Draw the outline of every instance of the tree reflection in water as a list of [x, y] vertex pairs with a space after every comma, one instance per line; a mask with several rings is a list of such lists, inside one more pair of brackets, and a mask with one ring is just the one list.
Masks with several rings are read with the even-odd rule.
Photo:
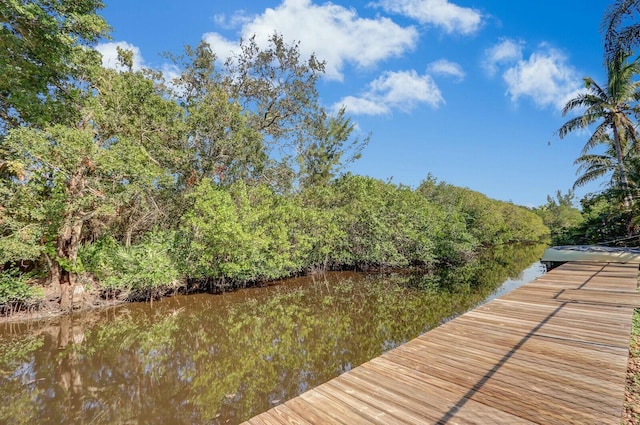
[[27, 423], [51, 424], [68, 423], [152, 423], [177, 424], [200, 423], [227, 424], [238, 423], [304, 391], [328, 380], [472, 308], [490, 296], [506, 278], [515, 277], [540, 256], [544, 246], [504, 246], [487, 257], [461, 267], [444, 269], [432, 274], [419, 276], [402, 274], [374, 275], [339, 273], [288, 280], [277, 285], [218, 295], [205, 294], [173, 297], [154, 304], [134, 304], [111, 310], [60, 318], [52, 322], [5, 325], [0, 331], [0, 423], [14, 424]]

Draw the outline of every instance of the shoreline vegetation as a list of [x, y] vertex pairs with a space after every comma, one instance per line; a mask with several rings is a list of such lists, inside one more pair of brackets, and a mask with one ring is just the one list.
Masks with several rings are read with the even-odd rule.
[[48, 316], [130, 301], [152, 300], [175, 293], [218, 292], [265, 284], [282, 278], [332, 270], [383, 271], [410, 269], [428, 272], [435, 268], [461, 265], [475, 258], [481, 250], [502, 244], [537, 241], [549, 233], [538, 216], [523, 207], [490, 199], [476, 192], [428, 179], [416, 190], [366, 177], [346, 175], [320, 188], [289, 196], [277, 194], [263, 186], [252, 187], [240, 182], [223, 188], [205, 182], [195, 189], [192, 202], [179, 219], [180, 225], [168, 230], [155, 229], [142, 235], [128, 246], [110, 233], [80, 244], [74, 271], [81, 290], [69, 309], [64, 309], [60, 300], [63, 292], [55, 284], [47, 283], [46, 273], [10, 271], [3, 274], [5, 288], [13, 288], [15, 292], [0, 292], [0, 322], [26, 317]]
[[[0, 96], [0, 302], [0, 317], [58, 304], [61, 311], [68, 313], [95, 302], [151, 300], [174, 292], [222, 291], [325, 270], [355, 270], [440, 267], [465, 263], [482, 247], [511, 242], [537, 241], [550, 231], [533, 211], [438, 181], [430, 175], [416, 188], [347, 173], [347, 166], [360, 157], [371, 136], [360, 138], [346, 110], [329, 111], [323, 105], [316, 87], [325, 70], [325, 62], [314, 56], [302, 57], [298, 46], [274, 32], [265, 46], [252, 38], [241, 40], [235, 57], [222, 63], [206, 41], [171, 57], [179, 74], [171, 80], [158, 71], [134, 67], [133, 52], [118, 48], [118, 69], [102, 67], [101, 54], [92, 47], [111, 30], [98, 12], [104, 5], [96, 0], [64, 0], [54, 3], [39, 1], [0, 4], [0, 13], [5, 19], [0, 41], [12, 51], [0, 89], [12, 96]], [[40, 31], [30, 31], [36, 21]]]

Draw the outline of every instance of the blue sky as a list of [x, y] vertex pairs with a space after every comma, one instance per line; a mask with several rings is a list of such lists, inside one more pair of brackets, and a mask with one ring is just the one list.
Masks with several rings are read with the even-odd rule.
[[[546, 203], [546, 195], [570, 189], [576, 177], [574, 162], [589, 135], [576, 133], [560, 141], [555, 131], [568, 119], [560, 113], [565, 101], [580, 91], [584, 75], [603, 83], [602, 38], [599, 30], [602, 15], [610, 2], [591, 0], [372, 0], [368, 1], [276, 0], [182, 0], [106, 0], [102, 14], [113, 28], [112, 39], [98, 45], [106, 64], [115, 57], [115, 44], [134, 50], [136, 65], [162, 70], [170, 76], [176, 72], [161, 52], [181, 53], [185, 44], [195, 45], [205, 38], [221, 58], [236, 50], [238, 40], [255, 34], [260, 41], [277, 30], [289, 42], [299, 41], [303, 56], [313, 52], [326, 62], [326, 73], [318, 87], [323, 104], [330, 109], [345, 105], [362, 136], [373, 135], [361, 159], [350, 167], [350, 171], [416, 187], [429, 173], [443, 181], [482, 192], [490, 197], [532, 207]], [[575, 191], [578, 197], [603, 188], [600, 182]]]

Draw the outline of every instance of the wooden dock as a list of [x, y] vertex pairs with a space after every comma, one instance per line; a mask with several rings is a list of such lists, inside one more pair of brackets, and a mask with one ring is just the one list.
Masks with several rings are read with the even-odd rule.
[[492, 301], [293, 399], [249, 420], [247, 424], [454, 424], [620, 424], [625, 394], [625, 381], [633, 308], [640, 305], [640, 296], [637, 292], [638, 264], [621, 264], [586, 262], [573, 262], [564, 265], [498, 299]]

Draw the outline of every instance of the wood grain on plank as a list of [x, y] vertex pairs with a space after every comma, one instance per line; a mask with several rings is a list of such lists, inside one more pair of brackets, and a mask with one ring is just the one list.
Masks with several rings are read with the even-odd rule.
[[589, 262], [570, 262], [511, 292], [455, 319], [330, 381], [249, 420], [247, 424], [464, 424], [619, 424], [622, 412], [631, 321], [634, 307], [640, 306], [637, 284], [638, 265]]

